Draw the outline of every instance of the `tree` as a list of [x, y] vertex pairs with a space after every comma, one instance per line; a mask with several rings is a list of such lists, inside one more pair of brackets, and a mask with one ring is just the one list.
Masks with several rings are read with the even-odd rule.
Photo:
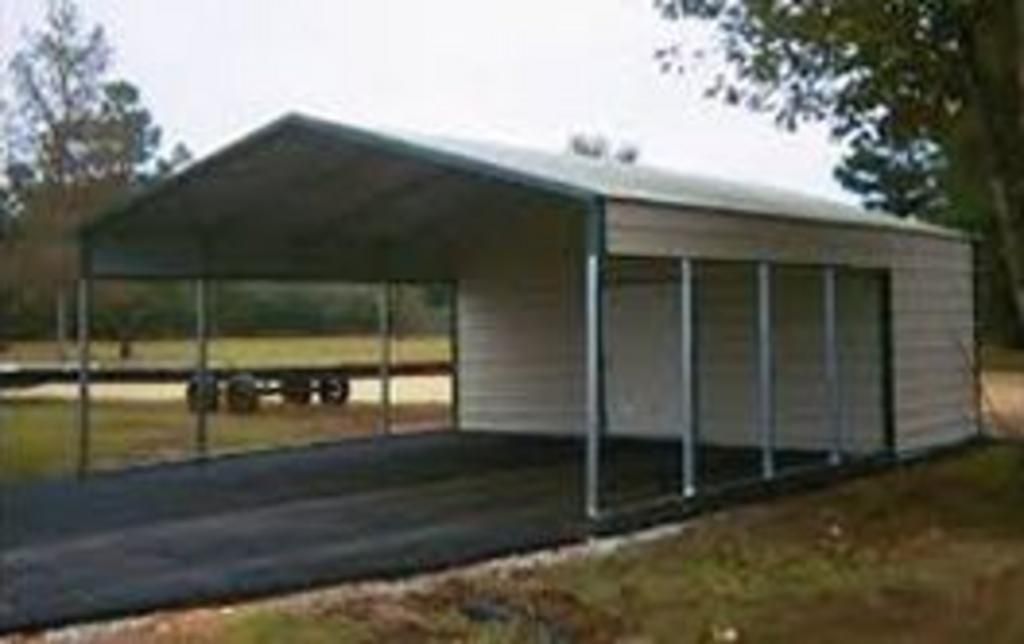
[[[716, 47], [726, 64], [708, 92], [730, 103], [773, 115], [778, 123], [789, 129], [814, 120], [828, 123], [834, 136], [850, 145], [836, 176], [845, 186], [865, 196], [866, 205], [955, 223], [986, 233], [1003, 271], [1019, 334], [1024, 338], [1024, 0], [879, 0], [871, 3], [835, 0], [658, 0], [657, 5], [665, 19], [714, 21], [717, 34]], [[689, 51], [675, 43], [655, 52], [664, 70], [687, 68]]]
[[[66, 334], [66, 289], [73, 275], [75, 262], [62, 240], [81, 220], [83, 208], [75, 192], [79, 183], [86, 125], [100, 96], [100, 80], [109, 68], [110, 50], [101, 27], [86, 29], [76, 6], [70, 1], [50, 0], [43, 29], [28, 36], [25, 47], [16, 53], [10, 65], [15, 95], [8, 135], [8, 176], [16, 173], [30, 176], [19, 195], [25, 214], [25, 239], [19, 246], [23, 260], [31, 258], [30, 274], [37, 278], [35, 291], [55, 293], [57, 305], [58, 346], [63, 347]], [[15, 263], [25, 269], [24, 261]]]
[[[82, 169], [89, 177], [87, 202], [94, 208], [113, 201], [119, 195], [171, 173], [190, 159], [187, 149], [179, 143], [174, 149], [173, 157], [166, 159], [158, 157], [162, 135], [150, 112], [141, 102], [141, 92], [133, 85], [122, 79], [104, 83], [102, 97], [97, 114], [87, 124], [85, 137], [88, 144]], [[149, 288], [127, 282], [103, 283], [96, 291], [97, 310], [102, 312], [106, 325], [112, 329], [119, 342], [119, 357], [124, 360], [133, 358], [133, 341], [151, 314]]]
[[[89, 214], [95, 213], [120, 195], [160, 176], [174, 171], [189, 159], [188, 150], [179, 144], [170, 159], [159, 158], [162, 133], [142, 101], [139, 89], [130, 82], [110, 77], [112, 50], [100, 25], [87, 26], [74, 0], [50, 0], [42, 29], [29, 33], [9, 65], [14, 93], [4, 139], [8, 152], [4, 172], [9, 190], [9, 210], [17, 213], [19, 234], [5, 261], [13, 267], [6, 275], [13, 276], [13, 288], [25, 307], [39, 306], [39, 300], [57, 299], [58, 345], [64, 347], [66, 294], [79, 271], [73, 233]], [[107, 286], [98, 292], [98, 300], [110, 306], [100, 308], [124, 321], [119, 336], [128, 343], [137, 322], [137, 288]], [[26, 275], [33, 275], [31, 291], [24, 287]], [[130, 343], [122, 351], [130, 353]]]
[[899, 142], [888, 141], [877, 133], [863, 132], [850, 141], [848, 154], [835, 171], [836, 179], [846, 188], [862, 196], [866, 208], [884, 210], [903, 217], [915, 215], [930, 219], [939, 219], [951, 204], [942, 186], [941, 176], [945, 167], [942, 151], [930, 141], [922, 140]]

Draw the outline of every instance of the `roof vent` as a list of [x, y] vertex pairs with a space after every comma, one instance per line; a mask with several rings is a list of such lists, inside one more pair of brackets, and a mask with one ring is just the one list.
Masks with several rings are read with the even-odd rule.
[[636, 164], [640, 155], [639, 147], [632, 143], [624, 142], [618, 143], [614, 147], [607, 137], [599, 134], [588, 134], [578, 133], [571, 136], [568, 143], [568, 152], [574, 155], [595, 160], [613, 162], [626, 165]]

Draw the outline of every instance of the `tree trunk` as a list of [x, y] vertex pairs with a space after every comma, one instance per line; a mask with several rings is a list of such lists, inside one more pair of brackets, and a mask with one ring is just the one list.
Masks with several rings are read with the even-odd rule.
[[978, 49], [978, 42], [984, 42], [986, 26], [982, 21], [964, 29], [963, 36], [967, 58], [964, 77], [970, 98], [975, 105], [976, 123], [984, 149], [982, 157], [988, 179], [988, 186], [996, 234], [996, 242], [1007, 279], [1017, 325], [1016, 337], [1024, 337], [1024, 185], [1018, 169], [1023, 167], [1024, 123], [1024, 89], [1024, 0], [1013, 0], [1014, 38], [1011, 64], [1015, 65], [1018, 90], [1013, 105], [1002, 104], [992, 86], [1005, 78], [999, 74], [986, 74], [982, 56]]
[[1013, 0], [1014, 27], [1016, 48], [1015, 57], [1017, 89], [1017, 121], [1020, 134], [1024, 134], [1024, 0]]
[[121, 330], [118, 335], [119, 342], [118, 345], [118, 355], [120, 360], [123, 361], [131, 360], [134, 356], [133, 334], [130, 332], [125, 330]]
[[1024, 244], [1021, 239], [1020, 227], [1016, 222], [1024, 219], [1024, 206], [1019, 199], [1015, 200], [1010, 198], [1011, 189], [1007, 186], [1007, 181], [999, 175], [990, 178], [989, 186], [992, 199], [997, 231], [997, 241], [1002, 262], [1008, 278], [1008, 285], [1013, 302], [1017, 324], [1017, 337], [1024, 337], [1024, 253]]

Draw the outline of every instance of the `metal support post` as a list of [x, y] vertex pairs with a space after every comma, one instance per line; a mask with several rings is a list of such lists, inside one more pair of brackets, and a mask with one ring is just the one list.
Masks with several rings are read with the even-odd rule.
[[381, 416], [379, 432], [383, 435], [391, 434], [392, 423], [391, 376], [393, 321], [392, 317], [393, 298], [391, 282], [385, 282], [382, 286], [379, 296], [379, 329], [380, 351], [380, 367], [379, 371]]
[[205, 458], [208, 454], [208, 410], [211, 400], [211, 396], [216, 397], [216, 390], [211, 391], [212, 382], [209, 376], [208, 361], [208, 337], [209, 333], [208, 320], [209, 309], [208, 305], [207, 282], [203, 277], [195, 281], [196, 329], [196, 402], [195, 450], [200, 458]]
[[600, 456], [600, 442], [605, 432], [607, 422], [604, 368], [604, 318], [602, 272], [604, 253], [604, 218], [602, 206], [598, 205], [588, 212], [585, 237], [586, 250], [584, 271], [585, 357], [586, 380], [585, 385], [585, 420], [586, 424], [584, 478], [584, 499], [586, 516], [591, 520], [599, 520], [601, 513], [600, 501], [601, 481]]
[[827, 418], [832, 446], [828, 460], [834, 467], [841, 463], [845, 446], [844, 425], [841, 392], [837, 304], [837, 269], [833, 266], [825, 266], [822, 271], [823, 283], [823, 347]]
[[457, 280], [450, 283], [449, 312], [449, 338], [451, 370], [451, 378], [450, 382], [451, 392], [450, 415], [451, 428], [457, 430], [460, 426], [460, 388], [459, 319], [458, 315], [459, 299], [458, 295], [459, 289]]
[[78, 390], [77, 413], [78, 447], [78, 473], [80, 477], [86, 476], [90, 470], [91, 452], [91, 393], [90, 389], [91, 345], [90, 336], [92, 283], [90, 273], [84, 271], [78, 282], [77, 313], [78, 354]]
[[690, 498], [696, 495], [696, 449], [697, 415], [696, 411], [697, 403], [695, 394], [696, 360], [694, 293], [694, 275], [692, 260], [685, 258], [679, 262], [680, 274], [680, 362], [681, 388], [680, 403], [682, 439], [681, 443], [682, 453], [681, 491], [684, 498]]
[[602, 431], [600, 404], [600, 371], [601, 320], [602, 314], [600, 302], [600, 257], [594, 253], [588, 255], [586, 262], [586, 283], [585, 287], [586, 305], [586, 420], [587, 424], [586, 453], [585, 495], [587, 516], [592, 519], [597, 519], [600, 514], [599, 488], [600, 484], [600, 442]]
[[772, 266], [767, 262], [759, 262], [757, 266], [757, 429], [762, 442], [762, 477], [770, 481], [775, 475], [775, 454], [774, 363], [772, 317], [773, 313], [772, 300]]

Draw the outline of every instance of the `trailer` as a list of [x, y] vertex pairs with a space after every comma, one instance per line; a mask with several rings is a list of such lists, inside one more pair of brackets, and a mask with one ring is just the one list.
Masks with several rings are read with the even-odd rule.
[[[343, 405], [349, 401], [352, 380], [381, 378], [380, 365], [365, 363], [350, 363], [324, 366], [209, 367], [203, 377], [194, 369], [176, 366], [96, 366], [88, 370], [90, 383], [150, 384], [181, 383], [185, 386], [185, 399], [190, 410], [218, 411], [222, 407], [233, 413], [251, 413], [258, 410], [261, 398], [278, 394], [287, 403], [301, 406], [310, 404]], [[24, 367], [16, 365], [8, 365], [0, 370], [0, 392], [6, 389], [24, 389], [50, 384], [73, 384], [79, 381], [78, 365], [53, 365]], [[442, 361], [399, 363], [388, 367], [388, 377], [431, 376], [449, 376], [452, 370], [450, 363]]]

